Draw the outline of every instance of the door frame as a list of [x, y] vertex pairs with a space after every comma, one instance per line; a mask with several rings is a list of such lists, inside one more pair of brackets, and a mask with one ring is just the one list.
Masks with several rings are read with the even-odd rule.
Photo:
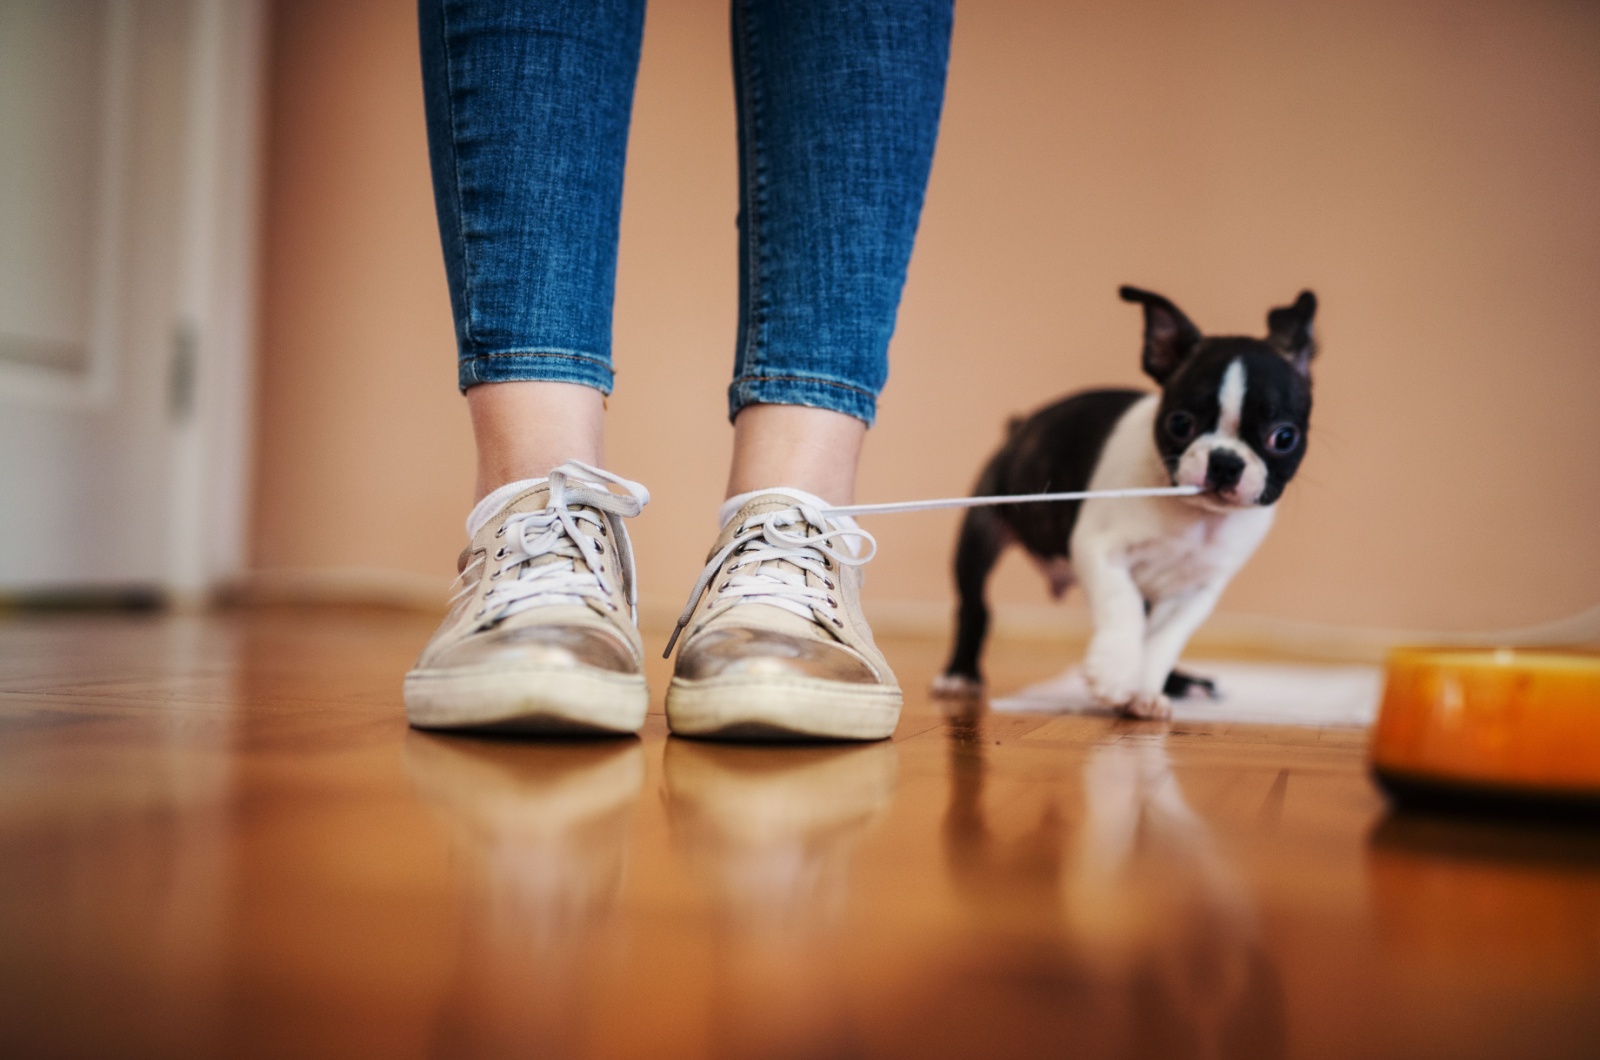
[[258, 221], [264, 132], [264, 81], [267, 37], [267, 0], [194, 0], [187, 76], [183, 207], [178, 293], [173, 318], [170, 376], [174, 409], [170, 439], [171, 467], [164, 591], [173, 605], [199, 605], [246, 569], [253, 462]]

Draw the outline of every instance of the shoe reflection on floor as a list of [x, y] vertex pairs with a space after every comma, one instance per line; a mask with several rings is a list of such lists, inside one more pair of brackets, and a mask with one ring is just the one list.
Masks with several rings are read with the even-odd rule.
[[889, 809], [896, 785], [899, 753], [891, 743], [752, 747], [671, 740], [665, 750], [664, 797], [673, 846], [715, 905], [713, 1007], [714, 1053], [729, 1056], [841, 1055], [850, 1052], [849, 998], [837, 972], [853, 854], [861, 840]]
[[411, 732], [405, 746], [405, 765], [417, 794], [441, 813], [456, 838], [463, 903], [460, 955], [436, 1025], [432, 1055], [453, 1057], [565, 1055], [581, 1052], [586, 1034], [584, 971], [603, 954], [607, 927], [623, 882], [630, 827], [645, 774], [643, 749], [637, 739], [533, 742], [440, 736]]

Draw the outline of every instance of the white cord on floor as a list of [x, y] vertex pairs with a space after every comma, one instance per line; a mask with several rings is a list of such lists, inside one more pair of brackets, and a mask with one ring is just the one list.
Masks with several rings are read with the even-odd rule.
[[1093, 499], [1194, 496], [1203, 492], [1203, 488], [1196, 486], [1112, 489], [1009, 495], [947, 498], [902, 502], [851, 505], [827, 508], [826, 514], [832, 516], [852, 516], [887, 514], [939, 509], [966, 508], [1014, 504], [1075, 501]]

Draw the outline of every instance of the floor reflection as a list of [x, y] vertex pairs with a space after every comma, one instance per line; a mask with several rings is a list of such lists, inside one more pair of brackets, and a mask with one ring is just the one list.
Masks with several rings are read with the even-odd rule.
[[[1367, 870], [1378, 940], [1388, 956], [1415, 971], [1449, 975], [1490, 962], [1506, 980], [1535, 978], [1600, 998], [1600, 825], [1544, 824], [1536, 820], [1497, 820], [1403, 812], [1388, 815], [1369, 835]], [[1600, 1008], [1591, 1004], [1593, 1030], [1600, 1041]]]
[[977, 927], [949, 981], [930, 988], [908, 1021], [923, 1044], [949, 1054], [1271, 1057], [1285, 1055], [1285, 998], [1261, 939], [1249, 895], [1184, 797], [1167, 753], [1164, 735], [1123, 735], [1087, 751], [1076, 785], [1037, 776], [995, 778], [981, 712], [971, 708], [949, 726], [950, 796], [941, 831], [947, 868]]
[[580, 1053], [586, 1031], [582, 985], [587, 967], [604, 952], [607, 926], [623, 881], [629, 833], [646, 769], [639, 741], [553, 742], [505, 741], [411, 734], [405, 743], [405, 766], [417, 793], [443, 815], [454, 833], [465, 905], [459, 959], [438, 1018], [432, 1052], [438, 1057], [559, 1056]]
[[1016, 906], [1053, 923], [1058, 921], [1063, 856], [1069, 831], [1068, 814], [1077, 811], [1076, 800], [1056, 784], [1033, 784], [1028, 792], [1010, 791], [1004, 798], [1008, 805], [1003, 821], [990, 819], [996, 816], [986, 795], [991, 783], [989, 748], [983, 729], [984, 713], [979, 703], [960, 703], [947, 728], [950, 794], [941, 830], [943, 858], [952, 883], [968, 902], [990, 913]]
[[856, 1050], [848, 991], [838, 975], [843, 914], [849, 897], [853, 855], [862, 839], [889, 809], [896, 786], [898, 751], [890, 742], [858, 746], [747, 747], [671, 740], [665, 750], [663, 797], [674, 848], [705, 890], [716, 909], [711, 1013], [713, 1053], [732, 1057], [845, 1056]]
[[1278, 977], [1263, 946], [1249, 894], [1182, 793], [1167, 752], [1165, 734], [1127, 736], [1092, 750], [1083, 770], [1086, 810], [1065, 892], [1067, 917], [1079, 945], [1101, 972], [1126, 987], [1130, 1036], [1136, 1055], [1279, 1056], [1285, 1052], [1284, 1001]]
[[[1159, 726], [1100, 718], [938, 713], [913, 697], [898, 744], [866, 747], [730, 747], [671, 740], [657, 714], [637, 742], [494, 741], [407, 732], [395, 682], [431, 624], [397, 614], [268, 609], [192, 619], [50, 618], [0, 624], [0, 1056], [294, 1056], [772, 1058], [1252, 1056], [1352, 1057], [1585, 1058], [1600, 1054], [1600, 835], [1590, 830], [1408, 815], [1388, 817], [1365, 772], [1363, 733], [1221, 726]], [[935, 676], [942, 647], [904, 646], [908, 689]], [[1012, 670], [1055, 663], [1012, 649]]]
[[[38, 619], [31, 632], [64, 631], [59, 657], [74, 668], [74, 683], [45, 693], [14, 692], [6, 698], [0, 745], [0, 1056], [93, 1055], [99, 1042], [125, 1042], [124, 1051], [166, 1056], [220, 1055], [228, 1011], [229, 939], [238, 886], [232, 829], [233, 764], [223, 750], [229, 741], [239, 645], [235, 637], [192, 619], [111, 624], [95, 619]], [[0, 653], [5, 663], [18, 669], [49, 660], [51, 652]], [[96, 633], [111, 634], [100, 658], [80, 643]], [[170, 693], [152, 675], [169, 675]]]

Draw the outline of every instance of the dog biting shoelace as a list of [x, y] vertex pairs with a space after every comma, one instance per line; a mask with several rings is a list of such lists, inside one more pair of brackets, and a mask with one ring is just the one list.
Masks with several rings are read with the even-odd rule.
[[[762, 602], [805, 618], [837, 623], [828, 611], [837, 604], [826, 565], [862, 566], [878, 551], [875, 537], [855, 524], [855, 516], [986, 506], [1124, 498], [1196, 495], [1200, 488], [1181, 486], [949, 498], [839, 506], [796, 505], [767, 513], [746, 524], [705, 566], [667, 644], [668, 656], [723, 563], [736, 554], [731, 570], [737, 571], [718, 589], [719, 607]], [[618, 569], [608, 572], [602, 546], [579, 526], [586, 523], [607, 537], [607, 517], [630, 518], [638, 515], [651, 497], [642, 485], [575, 460], [551, 470], [546, 507], [509, 516], [496, 535], [506, 541], [493, 555], [497, 566], [490, 577], [499, 583], [487, 594], [478, 620], [487, 625], [544, 603], [609, 605], [609, 575], [632, 571], [633, 557], [625, 535], [615, 535]], [[636, 591], [629, 580], [629, 602], [636, 612]], [[811, 585], [806, 573], [816, 575], [823, 584]]]
[[[829, 612], [838, 602], [829, 594], [834, 588], [826, 568], [829, 561], [845, 566], [863, 566], [877, 553], [876, 537], [855, 524], [854, 516], [999, 505], [1145, 497], [1192, 496], [1202, 492], [1199, 487], [1181, 486], [1057, 492], [1017, 495], [943, 498], [902, 502], [820, 507], [804, 504], [769, 512], [742, 526], [731, 541], [710, 558], [700, 574], [662, 654], [667, 658], [723, 564], [736, 555], [730, 570], [735, 571], [718, 590], [718, 608], [723, 609], [745, 603], [767, 603], [804, 618], [837, 625], [840, 621]], [[859, 547], [850, 548], [848, 541], [864, 542], [868, 549], [863, 556]], [[807, 571], [823, 581], [820, 587], [809, 582]], [[847, 552], [835, 546], [836, 542], [851, 550]]]

